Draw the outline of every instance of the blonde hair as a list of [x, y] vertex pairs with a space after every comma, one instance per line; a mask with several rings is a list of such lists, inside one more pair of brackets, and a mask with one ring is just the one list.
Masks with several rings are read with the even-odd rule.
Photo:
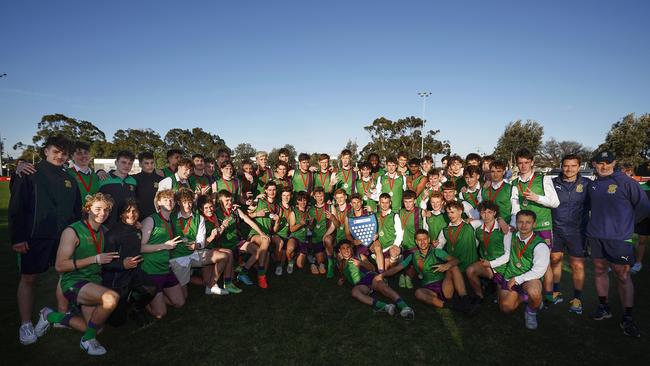
[[157, 203], [160, 199], [165, 198], [174, 199], [174, 191], [170, 189], [166, 190], [158, 191], [155, 195], [154, 201]]
[[114, 202], [111, 196], [107, 194], [105, 194], [98, 192], [97, 194], [91, 195], [86, 196], [85, 201], [83, 208], [83, 212], [86, 214], [89, 212], [93, 204], [97, 202], [104, 202], [107, 206], [110, 211], [114, 204]]
[[266, 151], [258, 151], [255, 156], [257, 158], [264, 157], [262, 156], [267, 157], [268, 157], [268, 155]]

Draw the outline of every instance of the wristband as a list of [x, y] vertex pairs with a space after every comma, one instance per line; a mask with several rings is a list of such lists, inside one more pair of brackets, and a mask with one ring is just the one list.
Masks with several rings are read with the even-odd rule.
[[95, 264], [99, 264], [99, 256], [101, 255], [97, 254], [95, 257]]

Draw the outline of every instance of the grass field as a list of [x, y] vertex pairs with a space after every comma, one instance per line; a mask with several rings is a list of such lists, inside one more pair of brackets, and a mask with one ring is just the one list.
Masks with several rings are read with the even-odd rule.
[[[615, 318], [598, 322], [588, 319], [587, 314], [597, 305], [590, 264], [584, 297], [586, 313], [581, 316], [569, 314], [567, 302], [540, 313], [538, 331], [524, 329], [522, 308], [512, 315], [502, 315], [495, 304], [484, 305], [476, 318], [469, 319], [447, 310], [437, 310], [415, 301], [412, 291], [401, 291], [404, 298], [416, 310], [415, 322], [406, 322], [398, 316], [374, 315], [372, 310], [350, 298], [350, 286], [338, 287], [334, 282], [302, 272], [287, 276], [269, 278], [269, 290], [246, 287], [241, 295], [209, 297], [202, 294], [202, 289], [191, 287], [188, 301], [184, 309], [171, 310], [166, 318], [140, 331], [131, 324], [119, 329], [109, 328], [99, 338], [109, 351], [102, 359], [92, 359], [78, 348], [80, 334], [70, 330], [53, 329], [34, 345], [24, 347], [17, 340], [18, 315], [15, 299], [17, 280], [16, 256], [9, 249], [7, 225], [8, 184], [0, 183], [0, 234], [4, 251], [0, 258], [2, 298], [0, 302], [2, 355], [5, 364], [55, 365], [118, 364], [183, 364], [187, 365], [242, 364], [395, 364], [465, 364], [469, 362], [498, 365], [520, 362], [533, 365], [589, 364], [643, 364], [649, 343], [650, 315], [648, 289], [650, 282], [650, 269], [635, 277], [636, 296], [635, 316], [645, 338], [632, 339], [623, 335], [618, 325], [621, 312], [615, 285], [610, 295]], [[54, 292], [55, 272], [43, 276], [38, 289], [35, 311], [46, 305], [55, 305]], [[567, 267], [561, 286], [567, 296], [571, 295], [570, 274]]]

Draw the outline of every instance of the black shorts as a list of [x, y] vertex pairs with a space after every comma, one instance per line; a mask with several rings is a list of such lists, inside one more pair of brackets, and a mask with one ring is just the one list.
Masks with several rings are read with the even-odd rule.
[[650, 217], [648, 217], [643, 220], [635, 225], [635, 227], [634, 232], [639, 235], [648, 236], [650, 236]]
[[25, 253], [19, 253], [19, 270], [20, 274], [38, 274], [47, 272], [55, 263], [59, 240], [57, 239], [33, 239], [28, 240], [29, 250]]
[[584, 235], [579, 233], [569, 234], [564, 234], [559, 232], [553, 231], [552, 251], [553, 253], [564, 252], [565, 246], [570, 256], [575, 257], [581, 258], [585, 257], [585, 239]]
[[622, 240], [587, 238], [587, 243], [591, 249], [591, 257], [595, 259], [606, 259], [611, 263], [623, 265], [632, 265], [635, 263], [634, 250], [634, 245], [630, 242]]

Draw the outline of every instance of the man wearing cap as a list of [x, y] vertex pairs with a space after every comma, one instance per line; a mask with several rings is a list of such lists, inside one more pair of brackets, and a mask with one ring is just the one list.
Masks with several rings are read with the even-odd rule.
[[630, 267], [634, 262], [634, 249], [631, 241], [635, 222], [641, 220], [650, 214], [650, 201], [637, 182], [622, 172], [615, 169], [616, 159], [612, 152], [601, 151], [593, 159], [597, 175], [596, 179], [588, 185], [588, 191], [591, 208], [591, 216], [586, 230], [587, 242], [591, 249], [591, 255], [594, 262], [595, 282], [599, 300], [599, 307], [590, 315], [593, 319], [600, 320], [612, 317], [607, 297], [609, 290], [608, 268], [611, 268], [617, 280], [619, 292], [624, 311], [620, 325], [626, 335], [634, 337], [640, 337], [640, 331], [632, 319], [632, 311], [634, 299], [634, 289], [630, 274]]

